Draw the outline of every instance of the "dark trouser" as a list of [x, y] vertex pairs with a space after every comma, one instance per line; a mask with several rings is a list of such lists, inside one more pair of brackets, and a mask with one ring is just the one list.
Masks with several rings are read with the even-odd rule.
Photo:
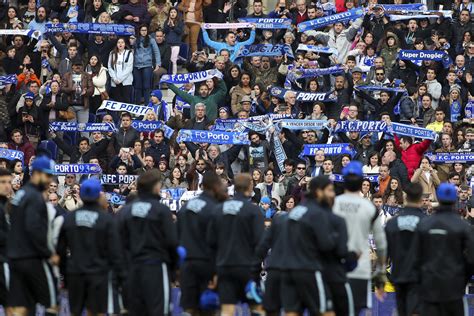
[[111, 88], [112, 98], [115, 101], [127, 103], [130, 103], [132, 90], [132, 85], [127, 85], [119, 84], [114, 87]]
[[395, 284], [396, 292], [396, 300], [398, 315], [401, 316], [410, 316], [413, 314], [417, 314], [420, 312], [419, 289], [418, 284], [414, 283], [408, 283], [406, 284]]
[[133, 68], [133, 77], [134, 95], [133, 102], [136, 104], [148, 103], [150, 96], [152, 83], [153, 69], [150, 67], [146, 67], [142, 68]]
[[468, 311], [467, 302], [462, 299], [452, 301], [444, 302], [429, 302], [423, 301], [421, 305], [421, 316], [469, 316]]
[[129, 309], [130, 315], [153, 316], [164, 316], [170, 314], [170, 297], [171, 289], [168, 268], [165, 262], [160, 264], [152, 264], [148, 265], [142, 264], [135, 264], [130, 267], [130, 274], [128, 282], [128, 291]]
[[[90, 97], [89, 102], [89, 113], [91, 113], [95, 115], [102, 102], [102, 99], [100, 95], [98, 95]], [[90, 122], [88, 123], [92, 123], [94, 122]]]
[[186, 260], [180, 270], [180, 280], [181, 294], [180, 305], [184, 310], [193, 309], [198, 309], [201, 295], [207, 288], [209, 282], [215, 273], [214, 266], [211, 262], [204, 260]]
[[330, 292], [333, 306], [333, 310], [337, 316], [345, 316], [343, 315], [351, 316], [355, 316], [354, 304], [351, 287], [348, 282], [343, 283], [341, 282], [327, 282], [326, 284]]

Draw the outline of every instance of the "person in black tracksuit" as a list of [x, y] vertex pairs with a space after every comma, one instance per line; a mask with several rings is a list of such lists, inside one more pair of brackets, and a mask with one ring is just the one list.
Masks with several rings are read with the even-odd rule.
[[176, 227], [172, 219], [172, 214], [168, 207], [160, 203], [160, 172], [155, 169], [146, 172], [138, 178], [137, 183], [138, 197], [128, 204], [124, 206], [120, 212], [120, 226], [121, 238], [128, 257], [129, 273], [127, 284], [128, 308], [130, 315], [153, 316], [170, 315], [170, 298], [171, 288], [170, 281], [171, 273], [175, 268], [178, 261], [177, 248], [178, 244]]
[[[288, 219], [288, 213], [284, 212], [282, 213], [277, 213], [272, 219], [271, 226], [266, 230], [262, 239], [257, 249], [257, 255], [262, 262], [267, 255], [266, 262], [266, 268], [267, 274], [265, 282], [265, 290], [263, 298], [263, 306], [268, 316], [279, 315], [282, 306], [280, 293], [281, 289], [281, 278], [284, 258], [283, 253], [283, 236], [281, 232], [282, 229]], [[267, 252], [271, 250], [269, 254]]]
[[256, 250], [264, 232], [264, 216], [258, 207], [250, 202], [253, 191], [253, 182], [250, 174], [240, 173], [234, 179], [235, 197], [217, 206], [215, 210], [216, 214], [212, 219], [208, 227], [207, 240], [210, 246], [216, 253], [216, 264], [218, 279], [218, 292], [222, 306], [221, 315], [234, 315], [236, 303], [245, 299], [245, 287], [249, 281], [258, 279], [260, 270], [260, 262], [257, 257]]
[[185, 248], [187, 253], [186, 258], [183, 264], [180, 268], [180, 279], [181, 297], [180, 304], [184, 311], [192, 315], [203, 314], [205, 311], [199, 311], [199, 301], [201, 293], [207, 288], [209, 282], [215, 274], [215, 264], [211, 249], [206, 242], [206, 237], [207, 227], [214, 214], [214, 209], [219, 202], [225, 200], [227, 196], [227, 192], [226, 187], [221, 185], [220, 179], [215, 172], [206, 172], [203, 177], [202, 184], [204, 191], [200, 196], [189, 201], [183, 206], [178, 213], [178, 230], [179, 244]]
[[52, 175], [54, 171], [54, 163], [48, 158], [42, 156], [36, 158], [32, 165], [32, 174], [29, 182], [18, 191], [11, 201], [10, 222], [10, 229], [7, 236], [7, 257], [9, 261], [11, 275], [10, 282], [10, 288], [7, 305], [11, 307], [15, 315], [26, 315], [29, 309], [33, 313], [36, 303], [40, 303], [48, 308], [55, 308], [57, 304], [57, 290], [49, 261], [56, 264], [58, 260], [48, 247], [48, 216], [47, 207], [42, 194], [47, 188], [52, 179]]
[[315, 203], [326, 212], [331, 228], [338, 236], [335, 248], [331, 251], [322, 253], [323, 274], [323, 278], [330, 293], [333, 308], [332, 309], [337, 316], [354, 316], [355, 313], [352, 296], [352, 291], [347, 279], [346, 272], [354, 268], [356, 264], [358, 257], [354, 252], [349, 252], [347, 247], [348, 237], [346, 223], [343, 218], [332, 213], [331, 207], [334, 203], [335, 193], [335, 186], [327, 176], [320, 176], [315, 179], [314, 187], [311, 186], [309, 194], [314, 196], [315, 200], [310, 200], [310, 203]]
[[104, 211], [99, 202], [102, 188], [99, 179], [88, 179], [81, 184], [80, 195], [81, 199], [84, 203], [83, 207], [66, 215], [58, 239], [57, 252], [60, 257], [60, 271], [65, 278], [65, 282], [68, 293], [70, 309], [73, 315], [81, 315], [85, 307], [90, 314], [112, 314], [117, 308], [118, 303], [113, 292], [113, 278], [120, 282], [124, 277], [122, 252], [117, 224], [112, 215]]
[[468, 303], [463, 301], [467, 282], [474, 271], [474, 232], [471, 226], [455, 212], [454, 205], [457, 199], [457, 189], [453, 184], [443, 183], [437, 188], [437, 197], [440, 205], [434, 214], [423, 219], [417, 227], [418, 253], [418, 269], [421, 279], [419, 292], [422, 303], [421, 316], [442, 316], [463, 315]]
[[387, 250], [391, 263], [391, 282], [395, 285], [398, 316], [410, 316], [413, 314], [419, 314], [420, 310], [419, 293], [419, 276], [417, 273], [417, 257], [413, 255], [416, 251], [415, 233], [419, 223], [426, 216], [420, 208], [423, 190], [420, 184], [416, 183], [409, 183], [405, 189], [407, 197], [407, 202], [406, 207], [402, 208], [397, 216], [389, 220], [385, 228], [388, 246]]
[[11, 194], [11, 181], [12, 177], [10, 172], [6, 169], [0, 169], [0, 304], [5, 308], [7, 303], [8, 289], [9, 286], [8, 281], [10, 277], [9, 268], [7, 261], [6, 248], [8, 229], [9, 231], [9, 225], [7, 221], [7, 216], [8, 211], [6, 210], [8, 202], [8, 195]]
[[[336, 245], [337, 235], [331, 228], [327, 213], [314, 203], [310, 195], [307, 201], [292, 209], [282, 230], [282, 237], [284, 245], [283, 257], [285, 258], [283, 266], [282, 285], [282, 303], [285, 313], [302, 313], [305, 307], [310, 315], [318, 315], [328, 311], [326, 291], [321, 272], [323, 268], [321, 256], [323, 252], [332, 251]], [[312, 178], [309, 187], [313, 189], [317, 178]]]

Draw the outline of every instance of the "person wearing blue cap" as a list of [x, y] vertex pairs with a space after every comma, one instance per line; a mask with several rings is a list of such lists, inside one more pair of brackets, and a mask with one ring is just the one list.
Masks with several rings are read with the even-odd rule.
[[333, 209], [334, 214], [341, 216], [345, 219], [348, 232], [348, 247], [349, 251], [357, 253], [359, 256], [357, 268], [347, 274], [353, 297], [354, 307], [355, 311], [354, 315], [358, 315], [362, 309], [371, 307], [371, 281], [372, 275], [371, 264], [367, 242], [370, 233], [372, 233], [376, 246], [377, 259], [376, 272], [373, 279], [376, 291], [374, 292], [379, 300], [383, 300], [385, 277], [386, 271], [385, 267], [386, 257], [386, 237], [382, 225], [381, 220], [375, 207], [370, 201], [361, 197], [359, 193], [361, 189], [363, 180], [362, 163], [358, 161], [351, 161], [343, 170], [345, 193], [336, 197]]
[[161, 121], [166, 121], [170, 118], [172, 109], [170, 107], [163, 99], [162, 93], [160, 90], [156, 89], [151, 92], [150, 97], [150, 101], [148, 105], [148, 106], [156, 108], [155, 112], [157, 115], [157, 119]]
[[58, 264], [58, 256], [53, 253], [49, 246], [48, 237], [48, 211], [43, 194], [51, 182], [54, 171], [54, 161], [44, 156], [35, 158], [31, 166], [32, 174], [29, 182], [20, 189], [11, 200], [10, 221], [10, 228], [7, 239], [7, 257], [10, 263], [10, 290], [7, 301], [14, 315], [26, 315], [34, 310], [34, 306], [38, 303], [46, 307], [48, 311], [54, 311], [57, 307], [57, 291], [50, 263]]
[[65, 279], [71, 313], [79, 316], [85, 308], [89, 314], [95, 315], [99, 314], [114, 313], [118, 310], [118, 299], [112, 286], [112, 280], [117, 280], [120, 286], [124, 278], [122, 250], [120, 243], [120, 238], [117, 226], [112, 215], [106, 212], [101, 205], [102, 187], [98, 179], [93, 178], [84, 181], [80, 188], [80, 197], [84, 204], [81, 208], [66, 215], [58, 239], [57, 251], [60, 258], [60, 270]]
[[[176, 268], [179, 260], [177, 232], [170, 209], [166, 206], [160, 203], [161, 178], [158, 170], [154, 169], [145, 172], [137, 180], [138, 197], [123, 207], [120, 212], [119, 218], [121, 237], [124, 248], [130, 254], [129, 261], [129, 270], [127, 282], [125, 289], [127, 296], [126, 306], [129, 311], [130, 315], [157, 316], [170, 315], [171, 284], [170, 280], [172, 273]], [[186, 248], [188, 257], [193, 254]]]
[[440, 204], [435, 213], [421, 221], [417, 229], [417, 262], [420, 284], [421, 316], [436, 315], [465, 315], [468, 307], [464, 297], [466, 285], [474, 271], [474, 233], [472, 227], [455, 212], [454, 206], [458, 198], [456, 188], [453, 184], [443, 183], [437, 187], [437, 198]]

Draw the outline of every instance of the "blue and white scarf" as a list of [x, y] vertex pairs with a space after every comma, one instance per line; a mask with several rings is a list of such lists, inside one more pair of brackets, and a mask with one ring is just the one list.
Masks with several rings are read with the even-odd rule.
[[182, 84], [199, 82], [214, 78], [215, 77], [222, 79], [223, 75], [219, 70], [215, 69], [208, 70], [191, 73], [185, 73], [173, 75], [162, 75], [160, 82], [163, 83]]
[[415, 3], [411, 4], [381, 4], [376, 6], [382, 7], [386, 11], [397, 11], [416, 10], [423, 10], [426, 8], [424, 4], [420, 3]]
[[287, 158], [286, 152], [285, 151], [279, 138], [278, 132], [274, 132], [273, 136], [274, 146], [273, 152], [279, 168], [280, 172], [284, 172], [284, 162]]
[[460, 104], [459, 100], [456, 100], [452, 102], [450, 106], [450, 121], [453, 122], [453, 123], [458, 121], [461, 115], [462, 109], [461, 102]]
[[173, 200], [179, 201], [182, 196], [187, 190], [188, 189], [182, 188], [170, 188], [168, 189], [162, 189], [160, 194], [162, 198], [170, 198]]
[[115, 185], [126, 184], [130, 184], [138, 179], [138, 175], [130, 175], [110, 174], [102, 174], [100, 180], [101, 180], [101, 184], [106, 185]]
[[319, 46], [315, 45], [311, 45], [299, 44], [297, 51], [306, 51], [318, 53], [323, 54], [329, 54], [329, 55], [333, 54], [337, 56], [338, 56], [338, 50], [334, 48], [330, 47]]
[[147, 106], [143, 106], [134, 104], [131, 104], [120, 102], [109, 100], [104, 100], [98, 110], [121, 111], [127, 112], [136, 116], [141, 116], [145, 115], [148, 111], [153, 110], [156, 114], [156, 108], [151, 107]]
[[398, 92], [405, 92], [408, 90], [401, 88], [394, 87], [390, 87], [375, 85], [360, 85], [356, 87], [356, 88], [360, 90], [371, 91], [384, 91], [397, 93]]
[[41, 32], [37, 30], [31, 29], [0, 29], [0, 36], [14, 35], [18, 35], [27, 36], [35, 39], [39, 39], [41, 36]]
[[[185, 108], [191, 108], [191, 105], [183, 100], [180, 96], [176, 95], [175, 103], [175, 107], [178, 111], [182, 112]], [[194, 95], [195, 89], [195, 85], [192, 86], [192, 87], [187, 93], [191, 95]], [[183, 91], [185, 91], [184, 85], [179, 88], [179, 89]]]
[[57, 122], [51, 122], [49, 125], [50, 130], [54, 132], [60, 131], [61, 132], [71, 131], [88, 132], [116, 132], [117, 130], [114, 123], [88, 123], [66, 122], [61, 122], [55, 121]]
[[254, 56], [280, 56], [285, 55], [289, 58], [294, 58], [293, 52], [291, 46], [286, 44], [279, 44], [275, 45], [269, 44], [259, 44], [255, 45], [244, 45], [240, 47], [235, 56], [235, 59]]
[[428, 129], [415, 126], [398, 123], [393, 123], [387, 128], [387, 132], [394, 133], [398, 135], [406, 136], [425, 139], [435, 140], [437, 136], [436, 132], [433, 131]]
[[285, 128], [291, 130], [320, 130], [324, 129], [327, 125], [328, 122], [325, 120], [317, 120], [295, 119], [286, 119], [284, 120], [283, 120], [279, 123], [281, 128]]
[[174, 133], [174, 129], [173, 129], [162, 122], [160, 121], [149, 121], [133, 120], [131, 126], [136, 130], [139, 132], [153, 132], [158, 129], [163, 130], [166, 138], [170, 139]]
[[[330, 174], [330, 179], [334, 182], [344, 182], [344, 176], [340, 174], [332, 174], [331, 176]], [[378, 176], [376, 175], [370, 175], [364, 174], [363, 178], [368, 180], [372, 183], [378, 183]]]
[[257, 29], [286, 29], [291, 28], [291, 19], [277, 18], [240, 18], [239, 21], [246, 23], [250, 23], [254, 24]]
[[474, 101], [470, 101], [466, 104], [465, 109], [465, 118], [470, 119], [472, 119], [474, 116]]
[[474, 161], [474, 153], [462, 152], [453, 152], [449, 153], [427, 153], [426, 155], [430, 160], [431, 162], [436, 163], [473, 163]]
[[124, 205], [126, 202], [126, 196], [121, 195], [116, 193], [107, 192], [106, 195], [107, 200], [110, 204], [119, 205]]
[[307, 78], [311, 78], [318, 77], [326, 75], [343, 73], [345, 71], [344, 70], [341, 65], [331, 66], [333, 67], [324, 68], [320, 68], [300, 69], [294, 68], [288, 71], [288, 73], [286, 79], [287, 80], [291, 82], [294, 82], [299, 79]]
[[348, 11], [328, 16], [322, 17], [307, 21], [299, 23], [298, 26], [298, 31], [303, 32], [309, 30], [320, 28], [339, 22], [344, 22], [354, 20], [364, 15], [364, 10], [360, 9], [353, 9]]
[[398, 56], [402, 60], [427, 60], [442, 61], [443, 65], [445, 68], [452, 64], [452, 61], [447, 53], [443, 51], [429, 50], [423, 50], [419, 51], [415, 50], [400, 50]]
[[177, 138], [177, 142], [191, 142], [202, 143], [223, 144], [246, 145], [250, 144], [248, 137], [248, 133], [230, 132], [213, 131], [199, 130], [188, 130], [184, 129], [179, 131]]
[[270, 89], [270, 95], [274, 96], [280, 99], [284, 99], [285, 94], [289, 91], [296, 93], [296, 100], [303, 102], [330, 102], [334, 101], [330, 93], [320, 92], [322, 93], [316, 92], [317, 93], [311, 92], [299, 91], [272, 86]]
[[336, 132], [383, 132], [387, 129], [387, 124], [382, 121], [339, 121], [336, 126], [335, 131]]
[[248, 23], [244, 22], [242, 23], [205, 23], [201, 25], [201, 28], [206, 29], [228, 29], [226, 30], [233, 29], [246, 28], [250, 28], [254, 27], [254, 23]]
[[58, 33], [69, 32], [73, 33], [88, 34], [115, 35], [120, 36], [130, 36], [135, 34], [135, 29], [132, 25], [122, 24], [95, 23], [59, 23], [55, 24], [51, 23], [46, 23], [47, 32]]
[[0, 151], [0, 158], [10, 160], [21, 160], [23, 163], [24, 159], [24, 153], [21, 151], [14, 150], [1, 148]]
[[0, 86], [4, 86], [10, 84], [17, 84], [17, 76], [14, 74], [9, 74], [11, 75], [6, 75], [0, 76]]
[[59, 174], [57, 175], [64, 174], [98, 174], [102, 173], [101, 167], [97, 164], [92, 164], [89, 163], [85, 164], [56, 164], [55, 167], [55, 174]]
[[330, 156], [346, 154], [353, 155], [354, 151], [353, 147], [347, 143], [342, 143], [338, 144], [304, 144], [302, 152], [300, 153], [300, 157], [307, 156], [314, 156], [318, 150], [323, 150], [326, 155]]
[[445, 18], [452, 18], [452, 11], [444, 10], [439, 11], [435, 10], [429, 10], [425, 11], [417, 10], [414, 10], [410, 11], [406, 11], [402, 13], [404, 14], [389, 14], [390, 21], [398, 21], [414, 19], [436, 18], [440, 18], [437, 14], [437, 13], [441, 12]]

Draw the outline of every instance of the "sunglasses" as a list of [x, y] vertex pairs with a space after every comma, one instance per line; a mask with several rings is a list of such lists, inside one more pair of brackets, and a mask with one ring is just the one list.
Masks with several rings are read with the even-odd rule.
[[303, 167], [297, 167], [297, 170], [304, 170], [307, 168]]

